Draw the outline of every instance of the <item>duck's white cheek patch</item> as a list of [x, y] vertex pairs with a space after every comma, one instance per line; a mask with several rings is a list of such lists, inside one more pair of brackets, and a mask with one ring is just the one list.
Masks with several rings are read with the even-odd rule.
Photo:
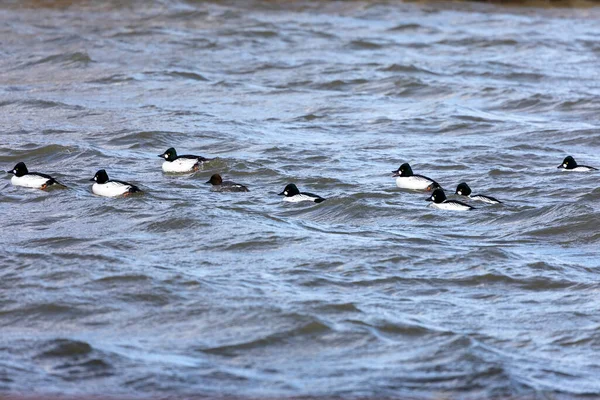
[[288, 193], [287, 191], [286, 191], [284, 191], [284, 195], [286, 195], [287, 197]]

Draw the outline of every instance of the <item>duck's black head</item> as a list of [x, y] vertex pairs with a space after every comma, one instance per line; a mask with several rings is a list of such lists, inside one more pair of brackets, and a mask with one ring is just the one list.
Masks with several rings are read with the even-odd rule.
[[177, 153], [175, 149], [173, 148], [168, 148], [163, 154], [159, 155], [158, 156], [165, 159], [167, 161], [174, 161], [176, 158], [177, 160]]
[[300, 194], [300, 192], [296, 186], [296, 185], [292, 183], [293, 184], [289, 184], [285, 187], [283, 192], [279, 193], [279, 195], [290, 197], [295, 195]]
[[393, 177], [408, 177], [413, 175], [413, 172], [411, 166], [407, 163], [403, 163], [397, 170], [393, 171]]
[[560, 164], [557, 168], [569, 169], [573, 169], [577, 167], [578, 165], [574, 158], [572, 156], [568, 156], [566, 157], [565, 157], [561, 165]]
[[28, 170], [24, 162], [20, 162], [16, 164], [16, 166], [12, 169], [13, 170], [7, 171], [7, 173], [11, 173], [18, 177], [24, 176], [24, 175], [28, 174]]
[[218, 174], [213, 174], [210, 178], [206, 183], [208, 184], [209, 183], [213, 185], [221, 185], [222, 183], [222, 177]]
[[464, 196], [468, 196], [471, 194], [471, 190], [467, 183], [463, 182], [464, 183], [460, 183], [457, 187], [455, 194]]
[[447, 199], [445, 194], [443, 190], [441, 189], [436, 189], [429, 198], [425, 199], [428, 201], [432, 201], [435, 203], [442, 203]]
[[94, 181], [100, 184], [102, 184], [106, 183], [109, 179], [109, 178], [105, 170], [104, 169], [100, 169], [102, 170], [97, 171], [95, 175], [92, 179], [89, 180]]

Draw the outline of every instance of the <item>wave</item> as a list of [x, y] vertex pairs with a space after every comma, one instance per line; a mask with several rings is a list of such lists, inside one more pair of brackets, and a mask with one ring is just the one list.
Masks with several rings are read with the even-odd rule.
[[66, 66], [81, 66], [85, 67], [89, 64], [94, 62], [89, 55], [85, 52], [74, 52], [72, 53], [65, 53], [57, 54], [45, 57], [35, 61], [29, 62], [18, 67], [21, 68], [27, 68], [49, 63], [52, 64], [60, 64]]

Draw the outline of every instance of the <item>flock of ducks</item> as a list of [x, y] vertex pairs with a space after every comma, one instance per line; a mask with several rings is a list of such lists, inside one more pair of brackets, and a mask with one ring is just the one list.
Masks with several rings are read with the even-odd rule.
[[[396, 183], [398, 187], [406, 189], [433, 191], [430, 197], [425, 199], [432, 202], [433, 207], [446, 210], [468, 211], [476, 208], [462, 202], [454, 200], [448, 200], [444, 191], [438, 183], [432, 179], [422, 175], [414, 174], [409, 164], [405, 163], [400, 166], [397, 170], [393, 171], [393, 176], [396, 177]], [[490, 204], [502, 204], [502, 202], [494, 197], [482, 195], [473, 195], [470, 187], [466, 182], [462, 182], [456, 187], [455, 195], [464, 196], [470, 199]], [[584, 165], [579, 165], [572, 156], [567, 156], [557, 168], [567, 171], [584, 172], [594, 171], [598, 169], [596, 168]]]
[[[422, 175], [414, 174], [411, 167], [408, 163], [404, 163], [396, 170], [392, 172], [394, 177], [396, 177], [396, 183], [399, 188], [415, 190], [420, 190], [433, 191], [432, 195], [425, 200], [433, 201], [432, 206], [436, 208], [448, 210], [471, 210], [475, 208], [463, 202], [452, 200], [448, 200], [442, 187], [434, 180]], [[458, 185], [455, 194], [467, 197], [474, 200], [481, 201], [491, 204], [499, 204], [503, 202], [489, 196], [479, 195], [471, 195], [471, 190], [467, 183], [463, 182]]]
[[[411, 167], [408, 163], [404, 163], [396, 170], [392, 171], [397, 186], [402, 189], [432, 191], [431, 196], [425, 200], [431, 201], [433, 207], [445, 210], [473, 211], [474, 207], [460, 201], [447, 199], [444, 190], [435, 180], [422, 175], [414, 174]], [[97, 171], [93, 178], [92, 192], [97, 195], [107, 197], [127, 196], [143, 192], [135, 185], [127, 182], [116, 180], [111, 180], [105, 170], [101, 169]], [[13, 185], [44, 190], [52, 186], [66, 187], [51, 176], [41, 173], [28, 171], [25, 163], [19, 162], [13, 169], [6, 172], [12, 174], [11, 182]], [[177, 155], [175, 148], [170, 148], [158, 156], [164, 159], [162, 170], [167, 173], [188, 173], [197, 171], [203, 163], [209, 162], [211, 159], [195, 155]], [[284, 201], [295, 202], [309, 201], [317, 203], [322, 203], [326, 199], [318, 195], [306, 192], [300, 192], [295, 184], [289, 183], [279, 195], [284, 196]], [[212, 190], [219, 192], [249, 192], [248, 188], [241, 184], [229, 181], [224, 181], [219, 174], [213, 174], [206, 183], [212, 184]], [[470, 187], [465, 181], [457, 186], [455, 194], [474, 200], [490, 204], [501, 204], [502, 202], [493, 197], [482, 195], [473, 195]], [[567, 171], [587, 172], [597, 170], [596, 168], [578, 164], [572, 156], [567, 156], [557, 168]]]

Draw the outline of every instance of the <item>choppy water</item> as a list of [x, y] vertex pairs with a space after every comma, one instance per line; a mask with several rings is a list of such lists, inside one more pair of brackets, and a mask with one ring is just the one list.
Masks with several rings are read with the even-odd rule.
[[[218, 394], [255, 397], [344, 396], [435, 398], [446, 396], [465, 398], [500, 397], [556, 398], [600, 395], [599, 174], [562, 174], [555, 168], [568, 153], [584, 164], [599, 166], [600, 54], [600, 10], [494, 6], [485, 4], [368, 2], [165, 2], [83, 3], [68, 7], [12, 2], [0, 6], [0, 165], [5, 170], [24, 160], [31, 170], [50, 173], [70, 188], [45, 192], [12, 187], [7, 175], [0, 183], [0, 393], [47, 393], [142, 395]], [[468, 181], [474, 191], [504, 199], [504, 206], [484, 206], [471, 213], [439, 212], [427, 206], [424, 194], [397, 190], [390, 171], [409, 161], [415, 171], [433, 177], [451, 192], [460, 181]], [[157, 155], [169, 147], [218, 159], [194, 175], [164, 176]], [[102, 167], [114, 178], [138, 183], [148, 194], [138, 198], [108, 199], [92, 196], [89, 179]], [[322, 204], [286, 204], [277, 195], [289, 181], [330, 199]], [[211, 193], [204, 182], [214, 172], [251, 187], [247, 194]]]

